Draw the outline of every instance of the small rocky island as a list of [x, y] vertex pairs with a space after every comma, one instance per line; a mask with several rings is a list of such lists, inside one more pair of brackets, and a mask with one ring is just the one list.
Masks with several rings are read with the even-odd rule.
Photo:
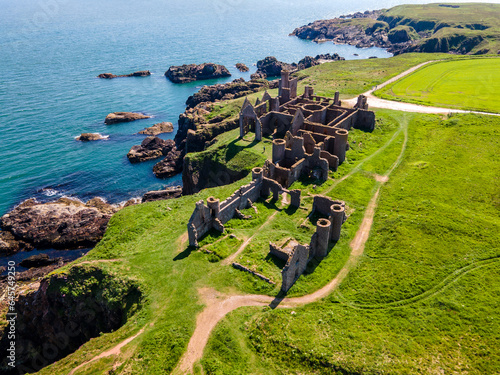
[[105, 124], [112, 124], [124, 122], [129, 122], [138, 120], [143, 119], [147, 119], [151, 117], [140, 113], [128, 112], [115, 112], [107, 115], [105, 119]]
[[97, 77], [100, 78], [105, 79], [109, 79], [125, 77], [141, 77], [150, 76], [151, 72], [148, 70], [146, 71], [139, 71], [124, 75], [117, 75], [110, 73], [103, 73], [98, 75]]
[[165, 133], [170, 133], [174, 131], [173, 123], [169, 122], [160, 122], [162, 123], [158, 123], [139, 132], [139, 134], [149, 135], [154, 136]]
[[243, 63], [238, 63], [237, 62], [236, 67], [239, 70], [237, 71], [244, 72], [248, 72], [249, 70], [249, 68]]
[[110, 136], [104, 136], [99, 133], [82, 133], [80, 136], [76, 137], [77, 142], [78, 141], [85, 142], [101, 140], [110, 138], [108, 137]]
[[131, 148], [127, 155], [128, 158], [131, 163], [137, 163], [158, 158], [167, 155], [172, 149], [175, 145], [175, 142], [172, 140], [164, 140], [160, 138], [151, 136], [152, 137], [148, 137], [142, 141], [141, 145], [136, 145]]
[[165, 76], [171, 81], [175, 83], [186, 83], [195, 81], [226, 77], [232, 76], [225, 66], [212, 63], [205, 63], [198, 65], [194, 64], [178, 66], [172, 66], [165, 72]]

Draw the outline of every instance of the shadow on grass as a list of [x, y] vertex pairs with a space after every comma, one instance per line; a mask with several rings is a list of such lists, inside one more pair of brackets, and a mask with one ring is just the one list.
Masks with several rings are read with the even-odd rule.
[[275, 256], [268, 253], [264, 260], [267, 262], [272, 261], [276, 267], [280, 268], [278, 269], [283, 269], [286, 263], [287, 262]]
[[188, 246], [186, 249], [174, 257], [173, 260], [176, 261], [182, 260], [188, 257], [193, 251], [197, 251], [197, 247], [193, 246]]
[[294, 215], [299, 208], [299, 207], [294, 206], [290, 205], [284, 210], [286, 214], [290, 216]]
[[251, 148], [260, 142], [254, 140], [250, 143], [244, 146], [240, 145], [236, 145], [236, 143], [241, 140], [239, 139], [235, 139], [227, 145], [226, 158], [226, 162], [229, 161], [235, 157], [238, 153], [247, 148]]

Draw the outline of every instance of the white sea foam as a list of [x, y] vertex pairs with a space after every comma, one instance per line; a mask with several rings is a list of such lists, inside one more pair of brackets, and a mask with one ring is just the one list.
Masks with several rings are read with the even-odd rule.
[[50, 188], [43, 188], [41, 192], [42, 192], [42, 194], [48, 197], [52, 197], [61, 193], [58, 190]]

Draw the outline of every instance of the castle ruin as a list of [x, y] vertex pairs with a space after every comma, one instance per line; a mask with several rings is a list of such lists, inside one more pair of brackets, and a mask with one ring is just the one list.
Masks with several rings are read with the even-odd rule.
[[[297, 96], [297, 78], [291, 79], [288, 72], [282, 71], [278, 97], [273, 98], [267, 93], [253, 105], [246, 98], [241, 110], [239, 120], [241, 139], [249, 132], [255, 132], [255, 140], [261, 141], [263, 136], [273, 136], [272, 160], [267, 160], [262, 168], [253, 168], [252, 173], [252, 182], [241, 187], [223, 202], [213, 197], [208, 197], [206, 205], [203, 200], [196, 203], [196, 207], [187, 225], [190, 246], [198, 246], [198, 240], [212, 229], [224, 232], [224, 224], [234, 217], [245, 217], [240, 210], [250, 207], [260, 198], [267, 199], [271, 194], [276, 201], [280, 194], [289, 193], [291, 206], [299, 207], [301, 202], [301, 190], [288, 190], [291, 185], [301, 177], [311, 177], [325, 182], [328, 178], [329, 169], [336, 171], [338, 166], [344, 162], [349, 145], [348, 140], [349, 130], [353, 128], [369, 131], [373, 131], [375, 124], [375, 113], [368, 110], [366, 96], [360, 95], [354, 108], [342, 107], [338, 91], [333, 99], [315, 95], [312, 87], [306, 86], [303, 96]], [[339, 241], [342, 226], [347, 218], [345, 211], [345, 203], [323, 196], [315, 195], [311, 215], [317, 213], [320, 217], [316, 224], [316, 230], [308, 244], [303, 245], [290, 238], [282, 247], [270, 243], [270, 254], [286, 262], [282, 270], [282, 291], [286, 293], [305, 270], [310, 260], [314, 258], [321, 259], [328, 255], [330, 244]], [[236, 264], [238, 269], [246, 268]]]
[[349, 129], [354, 128], [372, 132], [375, 125], [375, 115], [373, 111], [369, 111], [365, 95], [360, 95], [354, 108], [342, 107], [338, 91], [333, 99], [315, 95], [312, 87], [306, 86], [303, 96], [297, 96], [297, 78], [291, 79], [287, 71], [282, 71], [278, 97], [272, 98], [266, 91], [262, 99], [257, 99], [254, 107], [246, 98], [239, 115], [240, 138], [244, 137], [249, 131], [254, 131], [256, 140], [261, 141], [263, 136], [273, 136], [273, 155], [271, 161], [267, 161], [264, 167], [266, 177], [276, 180], [283, 186], [287, 188], [302, 176], [312, 177], [326, 182], [329, 169], [337, 170], [338, 166], [344, 162], [346, 153], [349, 147], [348, 140]]

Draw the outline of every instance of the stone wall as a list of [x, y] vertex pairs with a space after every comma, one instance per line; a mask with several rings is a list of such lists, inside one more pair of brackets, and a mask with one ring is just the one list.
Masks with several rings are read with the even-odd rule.
[[305, 245], [298, 244], [294, 249], [290, 255], [286, 264], [282, 271], [282, 285], [281, 289], [283, 292], [287, 292], [295, 282], [298, 278], [305, 270], [307, 266], [309, 259], [309, 246]]
[[206, 206], [203, 200], [196, 203], [195, 209], [187, 225], [190, 246], [198, 246], [198, 240], [213, 228], [220, 231], [224, 231], [224, 224], [231, 220], [239, 210], [249, 207], [260, 197], [267, 197], [271, 191], [276, 200], [281, 193], [289, 193], [292, 198], [290, 203], [296, 206], [300, 206], [300, 190], [289, 191], [285, 189], [275, 180], [264, 177], [264, 168], [254, 168], [252, 171], [252, 182], [241, 187], [225, 200], [219, 203], [219, 200], [213, 197], [208, 197]]

